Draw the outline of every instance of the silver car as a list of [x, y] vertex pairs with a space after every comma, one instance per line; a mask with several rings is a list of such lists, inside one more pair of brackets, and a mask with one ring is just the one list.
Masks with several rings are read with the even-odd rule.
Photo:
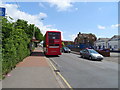
[[70, 53], [72, 51], [67, 47], [63, 47], [62, 51], [65, 52]]
[[91, 59], [92, 60], [93, 59], [98, 60], [102, 60], [104, 57], [96, 51], [93, 49], [83, 49], [85, 50], [81, 50], [80, 53], [81, 57]]

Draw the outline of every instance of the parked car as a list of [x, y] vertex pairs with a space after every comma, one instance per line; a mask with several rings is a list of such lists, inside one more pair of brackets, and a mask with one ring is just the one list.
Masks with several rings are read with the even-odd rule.
[[84, 49], [80, 51], [80, 53], [81, 57], [91, 59], [92, 60], [93, 59], [98, 60], [102, 60], [104, 57], [96, 51], [93, 49]]
[[63, 47], [62, 50], [62, 52], [65, 52], [70, 53], [72, 51], [67, 47]]

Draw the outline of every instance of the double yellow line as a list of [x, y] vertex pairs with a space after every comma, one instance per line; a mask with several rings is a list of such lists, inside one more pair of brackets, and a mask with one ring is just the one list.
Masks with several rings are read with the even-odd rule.
[[[62, 79], [68, 87], [69, 88], [72, 90], [73, 90], [73, 89], [63, 76], [59, 73], [61, 72], [56, 72]], [[56, 68], [50, 60], [50, 63], [54, 69], [54, 70], [58, 70]]]

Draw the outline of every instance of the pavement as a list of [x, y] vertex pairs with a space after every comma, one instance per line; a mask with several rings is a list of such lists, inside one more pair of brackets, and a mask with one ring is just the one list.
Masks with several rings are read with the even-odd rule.
[[2, 81], [2, 88], [60, 88], [60, 86], [54, 74], [48, 61], [45, 57], [41, 49], [39, 48], [41, 47], [39, 47], [35, 49], [31, 55], [31, 56], [26, 57], [23, 61], [17, 64], [15, 69], [14, 69], [9, 73], [7, 75], [5, 79], [3, 80]]

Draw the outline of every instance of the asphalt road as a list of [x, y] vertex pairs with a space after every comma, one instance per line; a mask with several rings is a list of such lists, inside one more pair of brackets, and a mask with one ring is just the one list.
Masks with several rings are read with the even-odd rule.
[[86, 59], [80, 58], [80, 55], [78, 55], [70, 53], [63, 53], [61, 56], [57, 57], [48, 57], [49, 59], [53, 61], [56, 67], [56, 68], [60, 70], [60, 72], [68, 82], [73, 88], [118, 88], [118, 63], [114, 62], [106, 61], [107, 60], [99, 61], [91, 61]]

